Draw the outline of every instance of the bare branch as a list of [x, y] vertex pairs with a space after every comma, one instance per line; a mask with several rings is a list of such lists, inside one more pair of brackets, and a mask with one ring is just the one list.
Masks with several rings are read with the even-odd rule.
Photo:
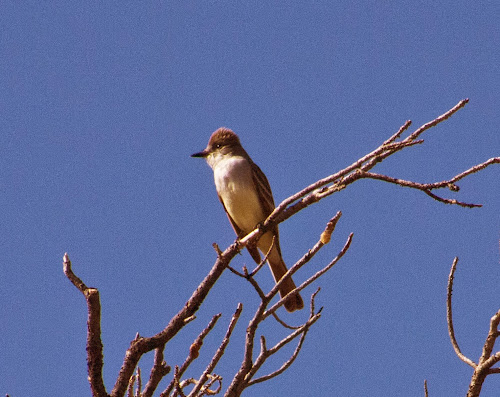
[[158, 386], [163, 377], [169, 373], [171, 369], [164, 360], [164, 353], [165, 344], [155, 349], [155, 353], [154, 364], [151, 370], [149, 381], [146, 385], [142, 394], [142, 397], [151, 397]]
[[130, 379], [127, 391], [127, 397], [134, 397], [133, 394], [134, 389], [135, 375], [133, 375]]
[[489, 368], [496, 363], [500, 361], [500, 352], [496, 353], [495, 355], [491, 356], [496, 340], [499, 335], [498, 327], [500, 322], [500, 310], [490, 319], [490, 329], [483, 348], [483, 352], [480, 358], [479, 362], [485, 366]]
[[385, 141], [383, 142], [382, 146], [386, 146], [393, 142], [399, 138], [400, 138], [403, 133], [409, 128], [412, 122], [410, 121], [412, 120], [407, 120], [400, 128], [397, 132]]
[[[266, 296], [265, 302], [269, 302], [278, 292], [281, 286], [288, 277], [290, 277], [313, 258], [316, 254], [324, 245], [330, 241], [331, 234], [342, 214], [339, 210], [335, 216], [330, 219], [326, 226], [317, 243], [292, 266], [287, 271]], [[285, 296], [280, 299], [274, 306], [265, 313], [264, 319], [282, 305], [296, 293], [302, 290], [309, 284], [303, 283], [298, 287], [291, 291]], [[328, 267], [328, 268], [325, 272], [334, 266], [332, 265]], [[326, 243], [321, 240], [323, 239], [328, 240]]]
[[294, 332], [279, 342], [271, 349], [266, 349], [263, 342], [261, 349], [261, 354], [257, 359], [252, 370], [249, 374], [251, 378], [258, 370], [267, 358], [279, 350], [294, 339], [301, 334], [301, 337], [295, 350], [291, 357], [277, 370], [271, 373], [249, 381], [248, 383], [248, 387], [254, 384], [266, 381], [279, 375], [289, 368], [299, 354], [306, 336], [311, 326], [319, 319], [320, 313], [314, 313], [314, 299], [319, 291], [319, 289], [311, 296], [311, 312], [309, 320]]
[[239, 245], [233, 244], [219, 256], [209, 273], [194, 292], [181, 310], [172, 319], [163, 331], [150, 338], [139, 338], [133, 341], [130, 347], [127, 351], [115, 385], [110, 396], [116, 397], [120, 397], [124, 395], [128, 384], [128, 381], [142, 355], [152, 350], [164, 345], [178, 333], [186, 324], [186, 320], [191, 318], [194, 315], [213, 286], [234, 256], [239, 252]]
[[454, 107], [435, 119], [425, 124], [419, 128], [408, 137], [408, 139], [413, 140], [420, 136], [423, 132], [433, 127], [452, 116], [455, 113], [462, 108], [470, 101], [467, 97], [466, 99], [462, 100], [456, 105]]
[[426, 184], [410, 181], [370, 172], [360, 171], [359, 174], [360, 178], [366, 178], [384, 181], [402, 186], [420, 190], [424, 192], [434, 199], [447, 204], [453, 204], [465, 207], [473, 208], [474, 207], [480, 207], [483, 205], [477, 204], [471, 204], [462, 202], [452, 199], [446, 199], [438, 196], [430, 191], [434, 189], [447, 188], [455, 192], [459, 191], [459, 187], [454, 183], [466, 176], [479, 171], [490, 165], [497, 163], [500, 163], [500, 157], [498, 158], [492, 158], [463, 172], [448, 180], [434, 183], [426, 183]]
[[[333, 267], [338, 261], [342, 258], [349, 248], [353, 237], [353, 232], [348, 237], [345, 244], [341, 250], [333, 260], [326, 266], [322, 269], [317, 272], [312, 276], [295, 289], [294, 291], [300, 291], [312, 283]], [[263, 314], [263, 318], [267, 317], [278, 308], [279, 308], [286, 298], [285, 297], [275, 304]], [[289, 269], [289, 270], [284, 277], [296, 267], [294, 266], [300, 265], [300, 259], [293, 267]], [[310, 252], [314, 250], [318, 244], [322, 244], [320, 240]], [[287, 296], [293, 293], [293, 291], [288, 295]]]
[[[87, 360], [89, 381], [93, 396], [98, 397], [107, 397], [108, 395], [105, 388], [102, 376], [103, 360], [103, 347], [101, 339], [101, 309], [99, 292], [97, 289], [87, 287], [73, 272], [71, 266], [71, 262], [67, 253], [63, 255], [63, 269], [66, 276], [84, 296], [87, 302], [88, 311], [87, 328], [88, 326], [87, 339]], [[127, 379], [126, 385], [127, 387], [130, 375]], [[123, 394], [125, 393], [126, 389], [124, 389]]]
[[455, 351], [457, 355], [460, 359], [474, 368], [474, 372], [470, 382], [467, 397], [479, 397], [483, 384], [487, 376], [494, 373], [500, 373], [500, 368], [493, 368], [491, 367], [500, 361], [500, 351], [491, 356], [496, 340], [500, 335], [498, 327], [500, 323], [500, 310], [490, 319], [490, 328], [484, 345], [482, 354], [477, 364], [462, 354], [458, 346], [454, 333], [451, 307], [452, 291], [454, 276], [459, 258], [456, 257], [453, 262], [448, 280], [447, 295], [447, 319], [450, 338]]
[[[241, 314], [243, 306], [240, 302], [231, 320], [224, 338], [221, 344], [214, 355], [211, 361], [201, 376], [193, 390], [191, 392], [189, 396], [193, 397], [197, 395], [198, 391], [199, 393], [206, 382], [210, 375], [213, 371], [224, 353], [225, 349], [229, 343], [231, 335]], [[207, 385], [205, 389], [209, 389], [207, 388], [211, 385]]]
[[194, 383], [196, 381], [193, 379], [187, 379], [181, 383], [180, 381], [179, 370], [178, 366], [176, 366], [174, 372], [174, 379], [173, 377], [174, 385], [174, 392], [173, 396], [177, 396], [186, 397], [182, 389], [190, 384]]
[[267, 252], [264, 257], [260, 262], [258, 265], [258, 266], [248, 275], [252, 277], [256, 275], [264, 265], [268, 259], [269, 256], [271, 252], [275, 245], [276, 237], [276, 235], [273, 235], [272, 242]]
[[195, 341], [191, 344], [188, 355], [180, 368], [176, 366], [177, 367], [176, 376], [172, 380], [165, 390], [161, 393], [160, 397], [165, 397], [169, 395], [175, 386], [176, 378], [178, 382], [182, 376], [187, 369], [194, 360], [199, 357], [199, 351], [203, 344], [204, 339], [208, 334], [215, 326], [217, 322], [221, 316], [221, 313], [214, 315], [209, 323], [198, 336]]
[[280, 324], [285, 328], [292, 330], [294, 330], [300, 328], [300, 326], [292, 326], [283, 321], [276, 313], [277, 312], [273, 312], [272, 314], [276, 321]]
[[454, 277], [458, 261], [458, 257], [455, 257], [451, 269], [448, 279], [447, 296], [447, 316], [448, 330], [451, 342], [457, 356], [463, 361], [472, 367], [476, 369], [477, 364], [464, 355], [462, 353], [460, 349], [456, 340], [454, 331], [452, 315], [452, 293]]

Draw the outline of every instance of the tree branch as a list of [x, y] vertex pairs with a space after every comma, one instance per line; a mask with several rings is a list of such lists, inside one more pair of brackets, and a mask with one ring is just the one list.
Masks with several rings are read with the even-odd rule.
[[88, 329], [87, 336], [87, 360], [89, 381], [93, 396], [98, 397], [107, 397], [108, 395], [105, 388], [102, 376], [103, 360], [103, 347], [101, 339], [101, 329], [100, 325], [101, 311], [99, 292], [97, 289], [87, 287], [73, 272], [71, 266], [71, 262], [66, 252], [63, 257], [63, 269], [66, 276], [84, 296], [87, 302], [88, 312], [88, 316], [87, 325]]
[[172, 380], [165, 390], [161, 393], [160, 397], [165, 397], [169, 395], [174, 388], [175, 384], [175, 379], [179, 380], [190, 365], [195, 359], [199, 357], [199, 352], [203, 344], [204, 339], [208, 334], [215, 326], [221, 315], [220, 313], [213, 316], [211, 320], [207, 326], [199, 335], [196, 339], [191, 345], [189, 349], [189, 353], [181, 367], [177, 367], [176, 376]]
[[442, 198], [432, 193], [431, 190], [445, 188], [447, 188], [454, 192], [459, 192], [459, 187], [455, 183], [460, 180], [469, 175], [477, 172], [493, 164], [500, 164], [500, 157], [492, 158], [482, 163], [468, 169], [448, 180], [432, 183], [419, 183], [391, 177], [375, 173], [360, 171], [360, 177], [384, 181], [402, 186], [420, 190], [424, 192], [434, 199], [447, 204], [454, 204], [459, 206], [472, 208], [475, 207], [481, 207], [481, 204], [473, 204], [461, 202], [453, 199], [448, 199]]
[[448, 279], [447, 294], [447, 320], [449, 336], [453, 347], [458, 357], [467, 364], [476, 369], [477, 364], [467, 357], [463, 355], [458, 345], [458, 343], [455, 337], [453, 322], [452, 313], [452, 293], [454, 277], [458, 261], [458, 257], [455, 257], [451, 269]]
[[154, 363], [150, 373], [150, 377], [146, 385], [142, 394], [142, 397], [151, 397], [158, 386], [159, 382], [169, 373], [171, 369], [164, 360], [164, 351], [165, 345], [155, 348], [155, 354]]
[[500, 361], [500, 351], [491, 356], [496, 340], [500, 335], [498, 328], [500, 321], [500, 310], [490, 319], [490, 328], [484, 345], [482, 354], [477, 364], [462, 354], [455, 338], [453, 326], [451, 306], [453, 281], [458, 261], [457, 256], [453, 262], [448, 280], [447, 295], [447, 319], [450, 338], [455, 351], [458, 357], [463, 361], [474, 368], [474, 370], [469, 387], [467, 397], [479, 397], [483, 384], [487, 376], [494, 373], [500, 373], [500, 368], [492, 368], [492, 366]]
[[301, 337], [295, 350], [291, 357], [277, 370], [271, 373], [249, 381], [248, 386], [263, 382], [273, 378], [279, 375], [289, 368], [299, 354], [306, 336], [311, 326], [319, 319], [321, 310], [316, 314], [314, 310], [314, 299], [319, 290], [319, 289], [311, 296], [311, 310], [309, 320], [290, 335], [279, 342], [272, 348], [268, 350], [265, 347], [265, 343], [262, 344], [261, 353], [262, 358], [259, 363], [259, 357], [254, 365], [255, 371], [253, 371], [254, 375], [268, 357], [275, 353], [284, 346], [301, 334]]
[[[198, 381], [196, 385], [192, 391], [189, 395], [191, 397], [195, 397], [200, 392], [218, 363], [221, 357], [223, 356], [225, 349], [229, 343], [231, 335], [241, 314], [243, 306], [240, 302], [231, 320], [224, 338], [221, 344], [214, 355], [212, 359]], [[207, 389], [209, 387], [208, 385], [203, 389]]]
[[239, 248], [237, 244], [232, 244], [219, 256], [209, 273], [194, 292], [185, 305], [172, 319], [163, 331], [150, 338], [139, 338], [131, 343], [130, 347], [127, 351], [115, 385], [111, 394], [114, 397], [120, 397], [124, 395], [129, 379], [132, 374], [134, 369], [142, 355], [152, 350], [164, 345], [171, 339], [184, 327], [185, 323], [194, 315], [213, 286], [225, 269], [233, 257], [239, 252]]

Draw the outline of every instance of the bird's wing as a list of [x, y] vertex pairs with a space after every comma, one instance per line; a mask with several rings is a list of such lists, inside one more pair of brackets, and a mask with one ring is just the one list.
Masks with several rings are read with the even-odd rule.
[[[253, 180], [257, 190], [258, 197], [263, 207], [263, 211], [266, 218], [271, 214], [275, 207], [272, 191], [270, 185], [266, 176], [261, 170], [255, 163], [251, 162]], [[279, 235], [278, 226], [273, 227], [273, 233], [276, 237], [274, 243], [281, 256], [281, 252], [279, 244]]]

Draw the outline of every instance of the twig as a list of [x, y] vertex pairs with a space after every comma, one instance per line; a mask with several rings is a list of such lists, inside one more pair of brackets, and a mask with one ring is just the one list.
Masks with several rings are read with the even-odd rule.
[[[263, 339], [263, 343], [261, 343], [261, 353], [247, 377], [251, 379], [253, 375], [257, 372], [268, 357], [274, 354], [287, 344], [301, 334], [301, 337], [298, 344], [291, 357], [277, 370], [271, 373], [249, 381], [247, 387], [248, 387], [254, 384], [266, 381], [279, 375], [291, 366], [300, 352], [306, 336], [310, 328], [321, 316], [319, 312], [317, 313], [311, 312], [309, 320], [294, 332], [276, 344], [273, 348], [269, 349], [265, 348], [265, 339]], [[311, 308], [314, 308], [314, 299], [318, 291], [316, 291], [311, 298]]]
[[[295, 289], [294, 291], [300, 291], [302, 290], [313, 282], [320, 277], [329, 270], [342, 258], [349, 248], [352, 241], [353, 233], [351, 233], [348, 237], [342, 249], [332, 261], [322, 269], [317, 272], [312, 276]], [[268, 317], [271, 313], [275, 311], [284, 301], [285, 297], [264, 312], [263, 317], [264, 318]], [[293, 269], [296, 266], [294, 265], [289, 271]], [[320, 241], [319, 244], [323, 244]]]
[[460, 101], [459, 103], [449, 110], [435, 119], [425, 124], [412, 133], [408, 138], [412, 140], [419, 136], [425, 131], [433, 127], [452, 116], [455, 113], [462, 108], [469, 102], [469, 98], [467, 98]]
[[127, 397], [134, 397], [133, 395], [135, 379], [135, 375], [133, 375], [130, 379], [127, 391]]
[[[188, 355], [185, 360], [181, 367], [177, 369], [176, 375], [178, 380], [179, 380], [190, 365], [195, 359], [199, 357], [199, 351], [203, 344], [204, 339], [208, 334], [215, 326], [217, 322], [221, 316], [221, 313], [214, 315], [209, 323], [198, 336], [195, 341], [191, 344]], [[170, 383], [164, 391], [160, 395], [160, 397], [165, 397], [169, 395], [175, 386], [175, 376]]]
[[272, 314], [276, 321], [280, 324], [285, 328], [293, 330], [300, 328], [300, 326], [292, 326], [288, 324], [279, 317], [276, 313], [277, 312], [273, 312]]
[[454, 183], [468, 175], [469, 175], [485, 168], [489, 165], [497, 163], [500, 163], [500, 157], [498, 158], [492, 158], [457, 175], [449, 180], [433, 183], [424, 183], [426, 184], [391, 177], [375, 173], [360, 171], [359, 174], [360, 178], [366, 178], [379, 180], [423, 191], [431, 197], [444, 203], [457, 205], [471, 208], [476, 207], [480, 207], [483, 205], [477, 204], [471, 204], [462, 202], [452, 199], [447, 199], [439, 197], [430, 191], [434, 189], [447, 188], [455, 192], [459, 191], [459, 187]]
[[412, 122], [410, 121], [412, 120], [407, 120], [400, 128], [397, 132], [385, 141], [384, 141], [382, 145], [384, 146], [388, 145], [393, 142], [401, 136], [410, 126]]
[[[291, 276], [312, 259], [323, 246], [330, 241], [331, 234], [334, 230], [335, 226], [342, 214], [339, 210], [335, 216], [330, 219], [326, 226], [317, 243], [292, 266], [287, 271], [266, 296], [265, 302], [270, 301], [278, 292], [281, 286], [287, 278]], [[264, 319], [282, 305], [297, 292], [300, 291], [310, 284], [303, 283], [283, 297], [270, 309], [265, 312]], [[328, 268], [325, 272], [333, 266], [332, 264]], [[321, 240], [325, 239], [326, 243]]]
[[500, 335], [498, 328], [500, 321], [500, 309], [491, 319], [489, 332], [483, 347], [483, 352], [477, 364], [462, 354], [459, 347], [454, 334], [452, 315], [452, 292], [454, 277], [458, 261], [457, 256], [453, 262], [448, 279], [447, 294], [447, 320], [450, 339], [456, 354], [463, 361], [475, 369], [470, 382], [467, 397], [479, 397], [484, 382], [487, 376], [494, 373], [500, 373], [500, 368], [492, 368], [492, 366], [500, 361], [500, 351], [491, 356], [496, 340]]
[[190, 394], [190, 396], [194, 397], [201, 389], [207, 380], [210, 374], [212, 373], [220, 359], [223, 355], [226, 348], [230, 340], [231, 335], [241, 314], [243, 306], [240, 302], [229, 324], [228, 329], [222, 342], [217, 350], [214, 355], [211, 361], [208, 365]]
[[186, 397], [186, 396], [183, 391], [182, 388], [190, 384], [190, 383], [194, 383], [194, 379], [188, 379], [181, 383], [180, 381], [179, 370], [178, 366], [175, 366], [173, 382], [174, 382], [174, 392], [173, 396], [177, 396]]
[[275, 244], [275, 235], [273, 235], [272, 243], [271, 244], [265, 256], [264, 257], [254, 269], [254, 270], [249, 273], [246, 266], [243, 267], [243, 273], [240, 272], [228, 265], [228, 269], [235, 274], [241, 277], [246, 279], [254, 277], [260, 270], [265, 264]]
[[458, 345], [458, 343], [455, 337], [452, 315], [452, 293], [454, 277], [458, 261], [458, 257], [455, 257], [451, 269], [448, 279], [447, 294], [447, 316], [448, 330], [451, 342], [457, 356], [463, 361], [474, 368], [478, 365], [464, 355], [462, 353]]
[[164, 352], [165, 344], [155, 349], [155, 354], [154, 363], [150, 373], [150, 377], [146, 385], [142, 394], [142, 397], [151, 397], [153, 394], [162, 378], [169, 373], [171, 369], [164, 360]]

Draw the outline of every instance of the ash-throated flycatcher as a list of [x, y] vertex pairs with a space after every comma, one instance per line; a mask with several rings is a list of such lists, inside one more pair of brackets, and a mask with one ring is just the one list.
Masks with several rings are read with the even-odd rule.
[[[211, 135], [207, 146], [203, 151], [193, 154], [192, 157], [204, 157], [213, 171], [217, 193], [231, 224], [238, 237], [242, 238], [253, 230], [271, 214], [275, 207], [273, 196], [269, 183], [265, 175], [253, 161], [241, 145], [238, 136], [228, 128], [220, 128]], [[256, 263], [260, 263], [261, 257], [257, 248], [265, 255], [272, 248], [268, 255], [268, 262], [276, 282], [280, 280], [287, 270], [286, 266], [282, 258], [279, 241], [278, 225], [260, 237], [257, 246], [246, 246], [249, 252]], [[284, 304], [287, 311], [291, 312], [303, 308], [302, 297], [297, 293]], [[283, 298], [296, 287], [290, 276], [281, 285], [280, 294]]]

